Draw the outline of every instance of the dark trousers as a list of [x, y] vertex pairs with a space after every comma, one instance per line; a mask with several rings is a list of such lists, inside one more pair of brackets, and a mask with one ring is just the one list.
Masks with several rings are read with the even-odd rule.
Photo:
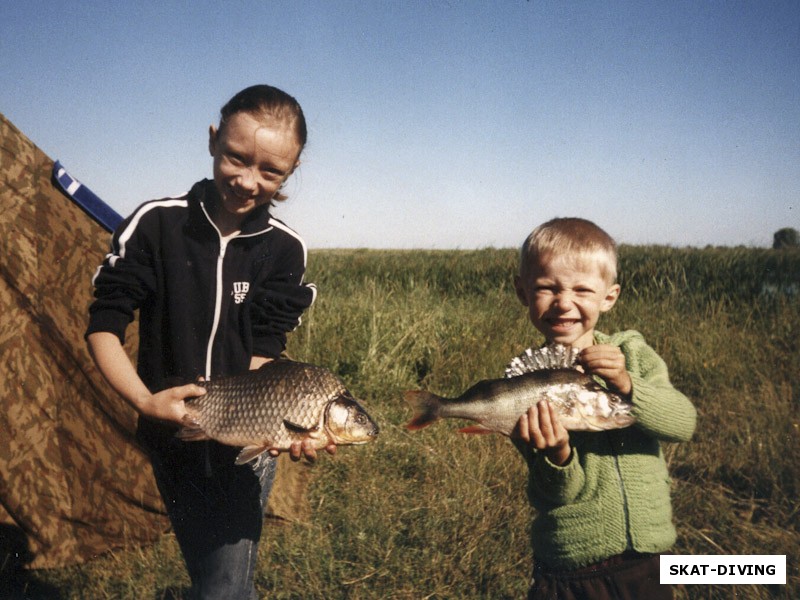
[[528, 600], [673, 600], [672, 588], [666, 584], [660, 584], [659, 555], [628, 552], [573, 571], [562, 571], [548, 568], [540, 563], [535, 564], [532, 584], [528, 594]]
[[210, 442], [182, 442], [172, 439], [166, 446], [149, 452], [155, 476], [192, 582], [191, 599], [223, 599], [250, 600], [257, 597], [254, 587], [254, 574], [266, 503], [275, 475], [276, 461], [266, 453], [249, 463], [239, 466], [234, 464], [239, 449]]

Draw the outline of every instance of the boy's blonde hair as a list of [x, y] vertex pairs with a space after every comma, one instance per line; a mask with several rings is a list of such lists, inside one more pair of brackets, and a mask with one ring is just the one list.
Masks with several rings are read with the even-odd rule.
[[525, 278], [529, 275], [532, 267], [555, 256], [568, 255], [578, 260], [585, 259], [593, 260], [599, 268], [601, 276], [611, 284], [616, 283], [617, 271], [617, 247], [613, 238], [593, 222], [580, 218], [555, 218], [537, 227], [526, 239], [521, 248], [520, 261], [520, 277]]

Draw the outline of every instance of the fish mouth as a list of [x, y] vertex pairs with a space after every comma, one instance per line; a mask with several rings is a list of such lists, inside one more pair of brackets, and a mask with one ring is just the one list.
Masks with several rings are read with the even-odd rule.
[[345, 445], [363, 445], [369, 443], [377, 437], [377, 433], [373, 433], [375, 434], [370, 434], [366, 437], [351, 438], [342, 436], [336, 436], [335, 443]]
[[373, 440], [378, 437], [379, 432], [379, 428], [376, 426], [369, 431], [361, 433], [357, 437], [353, 437], [348, 439], [348, 443], [356, 445], [365, 444]]

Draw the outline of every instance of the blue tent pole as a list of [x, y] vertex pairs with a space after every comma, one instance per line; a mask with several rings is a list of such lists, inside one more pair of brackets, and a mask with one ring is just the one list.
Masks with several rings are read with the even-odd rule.
[[114, 231], [124, 218], [108, 205], [88, 188], [70, 175], [59, 161], [55, 161], [53, 169], [53, 178], [65, 194], [77, 204], [98, 223], [109, 232]]

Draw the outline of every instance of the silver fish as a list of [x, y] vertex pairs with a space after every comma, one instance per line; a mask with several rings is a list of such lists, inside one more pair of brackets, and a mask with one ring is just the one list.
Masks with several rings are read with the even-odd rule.
[[236, 459], [236, 464], [244, 464], [270, 449], [288, 450], [293, 441], [312, 440], [314, 448], [323, 448], [331, 442], [341, 445], [362, 444], [375, 439], [379, 431], [378, 426], [353, 397], [338, 377], [323, 367], [286, 360], [275, 360], [267, 363], [259, 369], [235, 376], [201, 383], [208, 393], [186, 403], [187, 414], [184, 418], [183, 427], [175, 434], [178, 438], [190, 441], [212, 439], [224, 444], [244, 447]]
[[445, 398], [426, 391], [407, 391], [404, 396], [415, 412], [407, 427], [412, 430], [424, 428], [440, 418], [459, 418], [475, 421], [479, 425], [462, 428], [463, 433], [484, 433], [497, 432], [510, 436], [522, 414], [541, 400], [546, 399], [554, 406], [561, 422], [568, 431], [595, 431], [622, 428], [633, 424], [636, 420], [630, 413], [632, 405], [601, 386], [590, 377], [576, 368], [578, 351], [561, 345], [551, 345], [534, 351], [530, 349], [510, 362], [505, 378], [480, 381], [455, 398]]

